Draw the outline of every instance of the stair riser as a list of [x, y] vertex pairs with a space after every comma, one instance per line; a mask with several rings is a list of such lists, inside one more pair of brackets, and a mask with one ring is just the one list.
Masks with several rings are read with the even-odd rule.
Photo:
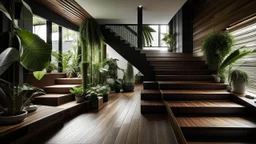
[[172, 110], [176, 117], [177, 116], [227, 116], [244, 115], [246, 112], [246, 108], [242, 107], [238, 108], [238, 107], [204, 107], [171, 107]]
[[198, 100], [227, 100], [231, 99], [232, 96], [228, 94], [217, 94], [219, 95], [213, 94], [164, 94], [163, 96], [164, 100], [172, 100], [176, 101], [181, 100], [181, 101]]
[[147, 61], [154, 62], [202, 62], [204, 61], [200, 58], [189, 58], [191, 59], [185, 58], [147, 58]]
[[142, 94], [141, 92], [141, 100], [162, 100], [162, 98], [161, 94]]
[[50, 93], [63, 94], [70, 93], [69, 89], [70, 91], [70, 88], [46, 88], [44, 89], [46, 93]]
[[168, 113], [166, 111], [166, 107], [164, 106], [149, 106], [141, 105], [141, 113], [144, 114], [163, 114]]
[[70, 102], [75, 100], [74, 96], [70, 95], [68, 95], [63, 97], [57, 98], [35, 98], [35, 101], [32, 103], [36, 104], [43, 105], [53, 106], [57, 106]]
[[191, 61], [193, 62], [189, 61], [191, 62], [187, 61], [176, 62], [164, 61], [150, 61], [150, 64], [154, 66], [154, 65], [159, 66], [175, 66], [179, 65], [186, 66], [196, 66], [194, 67], [200, 66], [204, 66], [206, 65], [204, 61], [197, 61], [195, 62]]
[[186, 71], [155, 71], [155, 74], [158, 75], [209, 75], [213, 74], [213, 72], [207, 71], [198, 71], [188, 70]]
[[55, 83], [58, 84], [82, 84], [82, 80], [57, 80], [59, 79], [55, 80]]
[[211, 76], [200, 76], [194, 75], [196, 76], [189, 76], [191, 75], [187, 76], [185, 75], [181, 76], [177, 75], [173, 76], [169, 75], [170, 76], [156, 76], [156, 79], [159, 81], [212, 81], [215, 79]]
[[160, 89], [167, 90], [184, 90], [182, 89], [187, 90], [185, 89], [194, 90], [221, 90], [226, 89], [226, 85], [215, 85], [199, 84], [161, 84], [159, 85]]
[[151, 83], [145, 83], [144, 81], [143, 86], [145, 90], [148, 89], [153, 89], [158, 90], [159, 88], [158, 87], [158, 83], [157, 82]]
[[187, 141], [208, 141], [215, 142], [219, 141], [238, 142], [236, 141], [243, 142], [247, 142], [254, 141], [255, 143], [255, 136], [256, 128], [199, 128], [201, 127], [193, 128], [185, 128], [183, 127], [181, 128], [185, 137]]

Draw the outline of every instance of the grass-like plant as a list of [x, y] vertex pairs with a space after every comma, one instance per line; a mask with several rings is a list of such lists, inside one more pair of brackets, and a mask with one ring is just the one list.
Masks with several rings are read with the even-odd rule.
[[133, 67], [128, 61], [127, 66], [124, 76], [124, 83], [127, 84], [134, 84], [135, 79], [134, 76], [134, 72]]
[[237, 70], [232, 70], [229, 75], [228, 79], [230, 83], [243, 83], [248, 84], [248, 81], [249, 77], [247, 73], [241, 70], [239, 70], [235, 69]]
[[202, 48], [206, 61], [209, 66], [210, 69], [219, 71], [218, 70], [219, 68], [221, 63], [225, 57], [231, 50], [231, 48], [233, 44], [233, 37], [229, 34], [227, 33], [217, 32], [212, 34], [207, 37], [206, 38], [203, 43], [203, 48]]

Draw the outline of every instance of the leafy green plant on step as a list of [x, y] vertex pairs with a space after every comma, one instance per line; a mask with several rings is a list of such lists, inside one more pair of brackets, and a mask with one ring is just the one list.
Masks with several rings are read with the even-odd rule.
[[[0, 11], [9, 19], [11, 23], [9, 32], [2, 33], [0, 36], [2, 40], [7, 38], [9, 48], [5, 49], [0, 55], [0, 77], [11, 65], [14, 69], [12, 75], [14, 80], [12, 83], [2, 80], [0, 81], [1, 86], [0, 91], [1, 102], [1, 106], [4, 110], [4, 115], [12, 116], [17, 115], [23, 112], [23, 108], [27, 102], [25, 99], [28, 97], [22, 91], [24, 85], [20, 84], [18, 80], [20, 64], [25, 68], [30, 71], [42, 71], [46, 67], [49, 62], [51, 54], [52, 49], [50, 45], [46, 43], [38, 36], [28, 31], [24, 30], [20, 28], [16, 25], [14, 16], [15, 14], [15, 2], [22, 4], [27, 9], [32, 13], [31, 9], [28, 4], [27, 4], [22, 0], [19, 1], [13, 0], [9, 1], [4, 1], [8, 4], [4, 5], [1, 0], [0, 5]], [[32, 96], [28, 96], [29, 100]], [[39, 75], [43, 73], [38, 72]]]
[[211, 70], [218, 71], [221, 63], [225, 57], [231, 50], [231, 48], [233, 44], [233, 37], [229, 34], [227, 33], [217, 32], [212, 34], [207, 37], [206, 38], [203, 43], [203, 48], [202, 48], [206, 62]]
[[170, 34], [164, 33], [163, 35], [163, 39], [162, 39], [165, 43], [166, 41], [166, 43], [168, 47], [168, 51], [173, 52], [177, 51], [176, 50], [176, 38], [177, 34], [176, 33]]
[[79, 87], [74, 87], [70, 89], [70, 93], [77, 97], [81, 97], [86, 95], [84, 95], [83, 87], [81, 86]]
[[28, 84], [20, 84], [13, 87], [13, 84], [10, 83], [2, 79], [0, 79], [0, 111], [3, 112], [3, 115], [8, 116], [12, 116], [16, 115], [21, 114], [21, 113], [25, 107], [25, 106], [29, 105], [32, 99], [37, 96], [46, 94], [45, 93], [44, 90], [34, 87]]

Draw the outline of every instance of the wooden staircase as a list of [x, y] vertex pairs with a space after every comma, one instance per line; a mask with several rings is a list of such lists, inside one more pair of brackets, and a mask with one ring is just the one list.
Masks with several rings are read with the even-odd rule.
[[226, 91], [226, 85], [222, 83], [216, 83], [211, 75], [213, 71], [208, 70], [207, 66], [202, 58], [188, 54], [164, 52], [160, 51], [147, 51], [144, 51], [150, 64], [154, 69], [156, 77], [156, 81], [143, 81], [144, 90], [141, 91], [141, 113], [168, 113], [170, 118], [170, 122], [175, 132], [177, 139], [180, 144], [187, 143], [191, 144], [210, 143], [220, 144], [237, 143], [256, 143], [253, 135], [256, 133], [256, 118], [251, 117], [253, 110], [236, 98], [236, 96]]
[[44, 86], [44, 88], [43, 88], [47, 94], [36, 97], [34, 101], [34, 104], [43, 105], [54, 106], [58, 106], [56, 107], [69, 103], [74, 103], [75, 105], [75, 97], [69, 91], [72, 87], [79, 86], [82, 84], [82, 79], [80, 78], [65, 78], [65, 74], [63, 74], [63, 78], [56, 78], [55, 81], [55, 85]]

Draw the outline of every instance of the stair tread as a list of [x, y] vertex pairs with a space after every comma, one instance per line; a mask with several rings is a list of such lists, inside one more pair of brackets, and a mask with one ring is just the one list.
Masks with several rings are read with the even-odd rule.
[[142, 89], [141, 94], [161, 94], [160, 90], [143, 90]]
[[38, 98], [58, 98], [72, 95], [69, 93], [67, 94], [47, 94], [35, 97]]
[[193, 69], [189, 68], [191, 69], [180, 68], [176, 69], [177, 68], [173, 69], [175, 68], [168, 68], [162, 69], [158, 68], [154, 68], [154, 71], [201, 71], [199, 72], [204, 71], [213, 72], [213, 71], [206, 69], [196, 69], [198, 68]]
[[163, 101], [151, 100], [141, 100], [141, 105], [144, 106], [165, 106], [164, 102]]
[[168, 105], [171, 107], [246, 107], [244, 106], [239, 104], [231, 101], [223, 100], [205, 100], [203, 101], [167, 101]]
[[226, 90], [162, 90], [160, 91], [164, 94], [229, 94], [231, 93]]
[[77, 101], [72, 101], [58, 106], [56, 107], [60, 108], [67, 109], [74, 107], [78, 105], [81, 105], [89, 102], [85, 101], [80, 103], [75, 102]]
[[67, 85], [53, 85], [43, 87], [45, 88], [70, 88], [78, 86], [81, 86], [77, 84], [73, 85], [69, 85], [71, 84]]
[[256, 125], [255, 120], [249, 119], [251, 118], [241, 117], [176, 117], [176, 119], [179, 124], [181, 128], [183, 127], [187, 127], [194, 128], [192, 127], [203, 128], [256, 128]]
[[225, 85], [227, 84], [221, 83], [211, 82], [197, 81], [158, 81], [159, 84], [201, 84], [216, 85]]

